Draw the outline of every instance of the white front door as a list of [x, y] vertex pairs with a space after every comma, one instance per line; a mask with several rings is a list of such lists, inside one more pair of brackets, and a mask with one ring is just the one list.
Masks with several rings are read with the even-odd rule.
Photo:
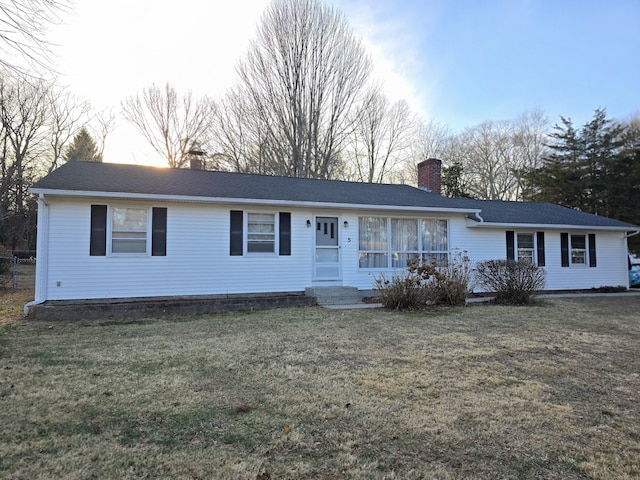
[[318, 280], [339, 280], [341, 277], [339, 236], [338, 221], [338, 217], [315, 217], [315, 278]]

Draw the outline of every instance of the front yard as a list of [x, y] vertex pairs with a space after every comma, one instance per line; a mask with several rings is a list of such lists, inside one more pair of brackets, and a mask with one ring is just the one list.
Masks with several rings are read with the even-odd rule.
[[640, 297], [587, 298], [546, 300], [531, 307], [476, 306], [419, 313], [400, 313], [377, 310], [335, 311], [309, 308], [144, 321], [88, 322], [51, 324], [16, 321], [0, 326], [0, 478], [94, 478], [351, 479], [453, 479], [464, 478], [625, 479], [640, 478]]

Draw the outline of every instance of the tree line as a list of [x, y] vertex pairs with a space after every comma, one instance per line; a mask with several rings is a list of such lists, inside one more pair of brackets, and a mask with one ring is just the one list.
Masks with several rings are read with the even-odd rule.
[[[443, 159], [443, 193], [448, 196], [498, 200], [543, 200], [640, 224], [634, 203], [639, 189], [640, 148], [639, 119], [619, 123], [607, 117], [604, 109], [595, 110], [594, 119], [578, 130], [567, 117], [552, 128], [544, 112], [536, 108], [510, 120], [487, 121], [455, 133], [443, 125], [418, 117], [404, 101], [391, 101], [372, 75], [372, 65], [360, 39], [354, 34], [342, 12], [317, 0], [273, 0], [263, 15], [247, 51], [236, 66], [236, 81], [221, 98], [196, 97], [189, 92], [181, 94], [169, 84], [148, 86], [121, 102], [121, 113], [171, 167], [184, 168], [194, 156], [207, 169], [314, 178], [339, 179], [369, 182], [417, 183], [416, 163], [431, 157]], [[1, 154], [2, 182], [0, 186], [0, 244], [33, 245], [34, 202], [28, 194], [29, 184], [69, 159], [101, 160], [107, 132], [113, 127], [114, 115], [96, 115], [87, 104], [54, 83], [23, 76], [10, 68], [0, 73]], [[42, 5], [58, 5], [47, 0]]]

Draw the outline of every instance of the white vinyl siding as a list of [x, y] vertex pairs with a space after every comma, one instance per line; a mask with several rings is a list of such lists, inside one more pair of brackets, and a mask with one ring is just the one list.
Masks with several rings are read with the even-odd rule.
[[[150, 209], [154, 207], [167, 208], [166, 231], [167, 256], [121, 255], [89, 256], [91, 200], [49, 196], [41, 217], [47, 226], [40, 229], [47, 234], [38, 244], [38, 267], [46, 272], [38, 281], [38, 300], [50, 300], [205, 295], [225, 295], [276, 292], [299, 292], [314, 284], [313, 267], [315, 251], [315, 228], [307, 227], [307, 220], [313, 221], [317, 215], [339, 217], [342, 278], [339, 284], [372, 290], [375, 277], [384, 271], [378, 268], [360, 268], [360, 218], [382, 218], [388, 227], [384, 239], [386, 246], [373, 250], [382, 244], [383, 236], [369, 238], [370, 252], [390, 255], [392, 239], [388, 233], [390, 218], [439, 220], [446, 223], [446, 244], [450, 252], [464, 251], [473, 262], [505, 258], [505, 228], [472, 227], [464, 214], [403, 214], [398, 212], [363, 210], [329, 210], [315, 211], [310, 208], [287, 208], [291, 213], [291, 256], [263, 255], [229, 256], [230, 210], [247, 210], [246, 206], [237, 204], [216, 205], [200, 203], [143, 201], [109, 202], [109, 206]], [[539, 228], [545, 235], [547, 283], [545, 289], [552, 290], [586, 289], [608, 285], [629, 285], [624, 232], [597, 231], [597, 268], [561, 268], [560, 231]], [[397, 253], [410, 253], [410, 242], [400, 243], [393, 251]], [[273, 208], [254, 207], [249, 213], [273, 214]], [[587, 235], [594, 232], [576, 229], [570, 234]], [[428, 244], [420, 228], [420, 242]], [[438, 236], [444, 240], [444, 231]]]

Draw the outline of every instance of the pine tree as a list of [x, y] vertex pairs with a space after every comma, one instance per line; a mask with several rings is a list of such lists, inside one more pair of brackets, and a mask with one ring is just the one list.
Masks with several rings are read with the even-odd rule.
[[[640, 128], [633, 124], [621, 124], [608, 119], [604, 109], [597, 109], [591, 121], [578, 130], [574, 129], [571, 120], [561, 117], [562, 124], [554, 127], [555, 131], [550, 136], [553, 141], [549, 146], [552, 153], [543, 159], [543, 166], [526, 174], [527, 189], [525, 195], [527, 199], [555, 203], [571, 208], [617, 219], [638, 225], [640, 221], [640, 211], [637, 207], [640, 196]], [[636, 245], [635, 239], [630, 244]]]
[[83, 161], [102, 162], [102, 156], [95, 142], [84, 126], [75, 136], [72, 142], [69, 146], [64, 157], [66, 161], [70, 161], [74, 160], [79, 161]]

